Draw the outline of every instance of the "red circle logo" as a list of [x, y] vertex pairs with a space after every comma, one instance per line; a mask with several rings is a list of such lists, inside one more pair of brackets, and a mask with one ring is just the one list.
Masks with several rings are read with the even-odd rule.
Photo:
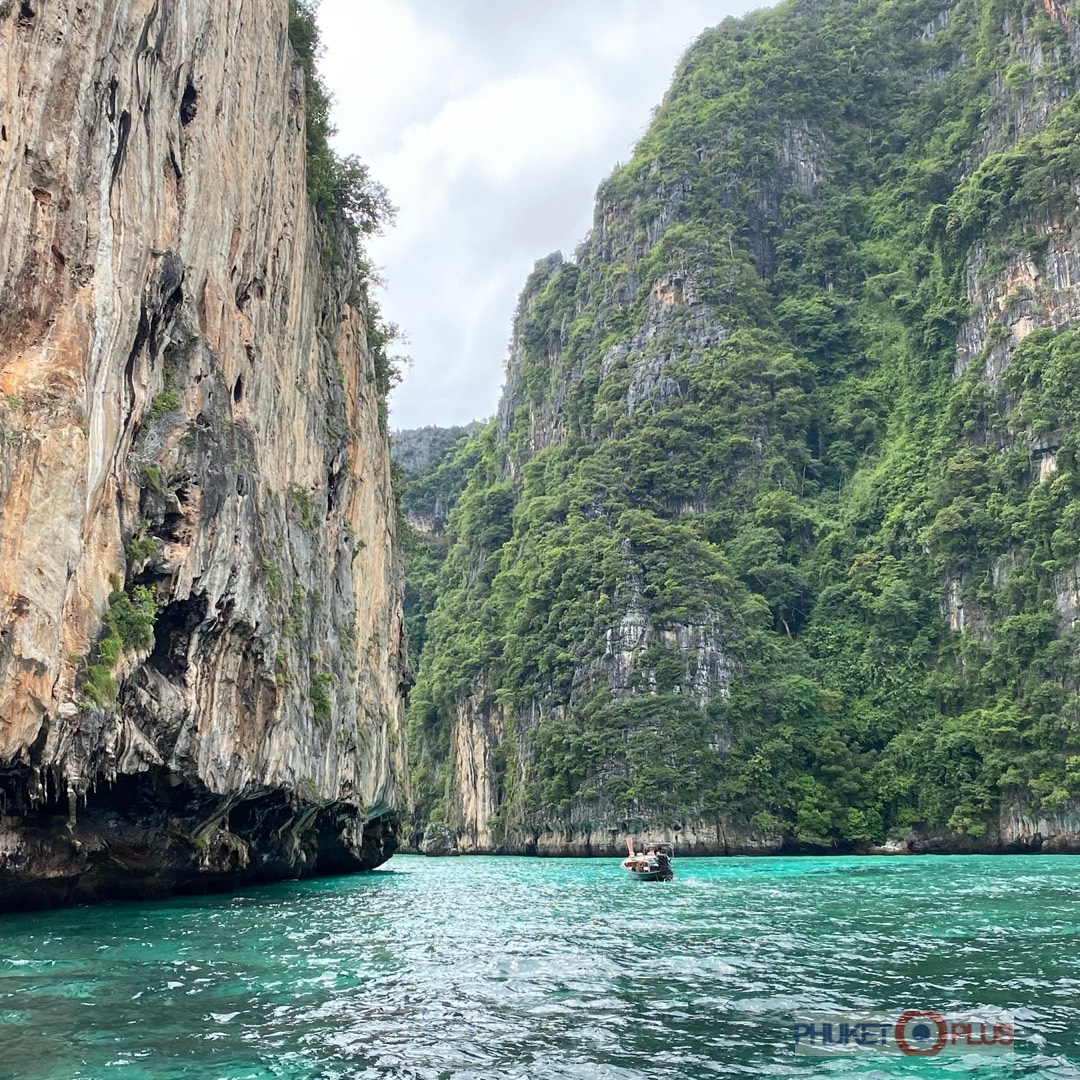
[[[896, 1044], [905, 1055], [922, 1057], [935, 1056], [946, 1045], [948, 1034], [946, 1021], [938, 1012], [931, 1010], [908, 1010], [899, 1017], [894, 1029], [894, 1036]], [[907, 1039], [907, 1028], [910, 1023], [917, 1020], [929, 1020], [937, 1027], [937, 1037], [933, 1044], [925, 1046], [913, 1046]]]

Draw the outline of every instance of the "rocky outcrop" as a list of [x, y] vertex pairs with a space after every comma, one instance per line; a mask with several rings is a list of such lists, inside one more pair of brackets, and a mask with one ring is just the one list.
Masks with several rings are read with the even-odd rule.
[[870, 845], [866, 850], [872, 854], [1018, 854], [1035, 853], [1058, 854], [1080, 854], [1080, 810], [1072, 805], [1054, 813], [1039, 813], [1015, 801], [1006, 800], [984, 834], [978, 836], [962, 834], [952, 830], [912, 830], [905, 835], [891, 837], [882, 845]]
[[0, 640], [0, 907], [226, 886], [236, 881], [371, 867], [392, 853], [404, 659], [394, 500], [363, 297], [348, 232], [317, 225], [305, 191], [304, 83], [288, 41], [288, 0], [256, 5], [60, 0], [0, 6]]
[[[653, 200], [627, 206], [599, 191], [592, 230], [569, 263], [558, 251], [537, 262], [519, 300], [495, 431], [495, 468], [520, 492], [524, 471], [536, 456], [578, 434], [572, 410], [585, 385], [594, 379], [605, 389], [612, 414], [639, 423], [686, 396], [680, 366], [699, 366], [731, 333], [707, 283], [714, 270], [708, 251], [674, 255], [675, 267], [644, 279], [639, 270], [646, 255], [678, 221], [692, 188], [689, 177], [677, 184], [656, 183]], [[505, 852], [557, 855], [617, 854], [630, 821], [654, 838], [700, 854], [777, 852], [784, 841], [722, 822], [688, 822], [662, 829], [646, 806], [628, 810], [604, 796], [574, 800], [564, 816], [551, 816], [521, 806], [522, 793], [536, 780], [536, 733], [548, 723], [571, 724], [575, 707], [592, 692], [604, 691], [616, 702], [651, 696], [657, 689], [649, 649], [674, 657], [681, 671], [677, 690], [702, 710], [728, 695], [737, 664], [728, 647], [729, 614], [714, 610], [689, 620], [652, 618], [643, 602], [638, 555], [625, 545], [616, 609], [593, 654], [580, 645], [569, 702], [542, 696], [517, 708], [496, 704], [497, 689], [481, 676], [464, 696], [444, 706], [449, 737], [449, 766], [442, 799], [447, 822], [438, 821], [436, 843], [421, 819], [414, 845], [427, 854]], [[775, 175], [749, 196], [753, 204], [795, 183], [812, 198], [817, 184], [814, 143], [805, 132], [785, 129], [777, 150]], [[575, 340], [568, 314], [552, 315], [552, 295], [571, 291], [577, 282], [586, 283], [586, 295], [602, 295], [595, 325]], [[448, 518], [430, 514], [409, 519], [425, 533], [443, 529]], [[771, 235], [758, 254], [764, 264], [774, 259]], [[471, 578], [483, 573], [485, 555], [475, 552]], [[702, 512], [704, 506], [672, 506], [672, 514]], [[587, 513], [601, 520], [607, 513], [599, 500]], [[726, 736], [717, 730], [710, 747], [719, 752]], [[619, 318], [637, 305], [643, 309], [639, 319]], [[623, 259], [626, 271], [612, 274], [609, 265]], [[585, 303], [578, 297], [572, 310], [580, 315]], [[716, 149], [701, 148], [699, 162]]]
[[391, 439], [392, 455], [405, 480], [405, 491], [401, 503], [402, 513], [413, 530], [427, 541], [437, 542], [445, 531], [453, 505], [460, 494], [467, 475], [466, 463], [457, 458], [468, 439], [482, 428], [479, 421], [470, 424], [446, 428], [433, 426], [395, 431]]

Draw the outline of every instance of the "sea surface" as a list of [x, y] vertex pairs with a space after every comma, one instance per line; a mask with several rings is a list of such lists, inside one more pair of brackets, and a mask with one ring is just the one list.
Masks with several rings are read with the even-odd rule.
[[[397, 857], [374, 874], [246, 889], [244, 893], [0, 917], [0, 1077], [33, 1080], [340, 1078], [494, 1078], [933, 1077], [1080, 1077], [1080, 857], [675, 859], [675, 883], [640, 883], [625, 878], [617, 860]], [[798, 1016], [896, 1018], [907, 1009], [936, 1010], [948, 1021], [974, 1013], [1016, 1026], [1014, 1051], [914, 1057], [874, 1049], [808, 1056], [793, 1045]]]

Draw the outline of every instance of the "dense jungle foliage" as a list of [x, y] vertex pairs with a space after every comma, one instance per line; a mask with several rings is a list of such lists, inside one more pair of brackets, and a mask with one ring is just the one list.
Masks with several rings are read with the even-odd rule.
[[469, 439], [482, 425], [474, 423], [463, 426], [446, 428], [430, 427], [395, 432], [390, 441], [395, 468], [400, 471], [404, 490], [400, 505], [404, 520], [401, 535], [408, 567], [404, 604], [410, 663], [414, 670], [419, 668], [426, 634], [426, 623], [438, 594], [439, 571], [447, 553], [449, 540], [446, 530], [450, 513], [471, 470], [480, 459], [480, 451]]
[[[526, 828], [557, 828], [586, 805], [611, 821], [724, 821], [808, 846], [876, 841], [915, 826], [982, 834], [1003, 801], [1053, 815], [1080, 796], [1076, 574], [1080, 551], [1080, 331], [1068, 328], [1067, 289], [1080, 181], [1080, 121], [1073, 7], [1053, 0], [805, 0], [720, 24], [689, 49], [633, 158], [600, 186], [594, 229], [572, 261], [542, 261], [521, 296], [500, 419], [448, 450], [418, 481], [454, 505], [447, 534], [414, 546], [409, 617], [420, 669], [409, 712], [418, 824], [455, 817], [449, 754], [455, 707], [508, 718], [491, 760], [502, 776], [503, 804], [490, 824], [497, 839]], [[613, 684], [612, 634], [629, 615], [648, 627], [624, 685]]]

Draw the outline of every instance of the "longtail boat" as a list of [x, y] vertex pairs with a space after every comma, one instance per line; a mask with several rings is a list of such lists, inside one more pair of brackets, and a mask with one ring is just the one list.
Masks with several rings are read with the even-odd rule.
[[626, 840], [628, 852], [628, 857], [622, 861], [622, 866], [633, 879], [643, 881], [671, 881], [675, 876], [671, 864], [673, 857], [673, 847], [669, 844], [650, 846], [645, 853], [636, 852], [632, 838], [627, 835]]

